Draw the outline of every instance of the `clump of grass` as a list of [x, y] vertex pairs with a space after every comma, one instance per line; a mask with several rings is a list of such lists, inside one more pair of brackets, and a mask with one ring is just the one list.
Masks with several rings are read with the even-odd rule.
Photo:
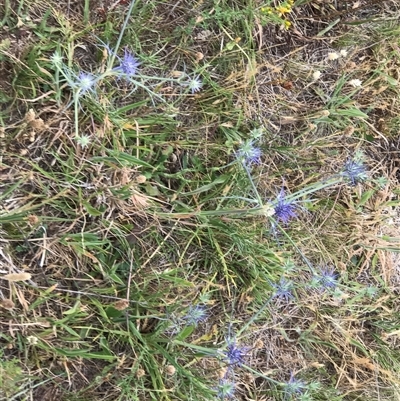
[[[16, 358], [7, 360], [2, 359], [0, 366], [0, 382], [2, 394], [5, 397], [9, 399], [19, 392], [24, 385], [20, 383], [25, 381], [25, 376], [21, 368], [20, 363]], [[0, 357], [4, 358], [3, 353]]]
[[[399, 247], [394, 214], [398, 207], [395, 162], [386, 155], [395, 153], [395, 129], [397, 122], [396, 28], [384, 28], [370, 20], [364, 26], [373, 39], [350, 21], [329, 20], [326, 15], [359, 15], [361, 10], [346, 12], [310, 1], [178, 3], [167, 9], [155, 3], [117, 2], [92, 11], [87, 1], [74, 15], [66, 5], [22, 4], [13, 12], [9, 1], [1, 24], [8, 26], [0, 51], [9, 78], [2, 101], [0, 140], [3, 146], [0, 218], [0, 290], [2, 361], [2, 389], [8, 399], [95, 399], [220, 400], [236, 399], [313, 400], [394, 399], [398, 380], [396, 278], [393, 252]], [[28, 34], [19, 44], [14, 40], [22, 23]], [[360, 34], [362, 45], [351, 39]], [[393, 230], [388, 229], [389, 211]]]

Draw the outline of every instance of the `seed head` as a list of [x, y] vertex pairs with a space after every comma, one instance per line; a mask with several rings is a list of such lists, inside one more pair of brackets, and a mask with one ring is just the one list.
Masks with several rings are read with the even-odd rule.
[[173, 365], [169, 365], [166, 367], [166, 371], [167, 375], [171, 376], [175, 374], [176, 373], [176, 369]]
[[38, 344], [39, 340], [37, 337], [33, 336], [29, 336], [25, 338], [27, 339], [29, 345], [34, 345]]
[[329, 54], [328, 52], [327, 59], [330, 61], [336, 60], [340, 57], [338, 53], [334, 52], [330, 52]]
[[4, 308], [5, 309], [11, 310], [15, 307], [15, 303], [12, 300], [8, 299], [4, 299], [0, 300], [0, 307]]
[[355, 88], [363, 86], [362, 85], [362, 81], [359, 79], [353, 79], [348, 82], [348, 83]]
[[322, 73], [318, 70], [317, 70], [313, 72], [312, 76], [314, 81], [316, 81], [321, 77]]

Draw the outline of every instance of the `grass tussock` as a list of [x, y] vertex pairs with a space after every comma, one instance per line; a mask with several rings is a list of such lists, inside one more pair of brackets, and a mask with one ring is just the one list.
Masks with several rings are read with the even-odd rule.
[[5, 0], [0, 29], [0, 400], [111, 400], [180, 400], [339, 401], [400, 399], [399, 308], [398, 298], [399, 270], [399, 89], [400, 8], [396, 1], [205, 1], [201, 2], [177, 1], [55, 2]]

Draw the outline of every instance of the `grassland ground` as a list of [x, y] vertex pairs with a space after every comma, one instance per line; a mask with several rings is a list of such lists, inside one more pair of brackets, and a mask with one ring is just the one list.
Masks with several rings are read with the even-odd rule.
[[241, 400], [246, 401], [400, 401], [400, 306], [399, 302], [400, 266], [400, 139], [400, 4], [394, 0], [205, 0], [27, 1], [5, 0], [0, 16], [0, 400], [15, 401]]

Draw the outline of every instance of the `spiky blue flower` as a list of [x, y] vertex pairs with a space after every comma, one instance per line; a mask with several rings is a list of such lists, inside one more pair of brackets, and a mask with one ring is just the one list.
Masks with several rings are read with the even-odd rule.
[[333, 267], [326, 266], [322, 268], [321, 268], [319, 272], [314, 275], [314, 278], [318, 286], [323, 289], [332, 289], [336, 287], [337, 286], [338, 274]]
[[227, 341], [227, 345], [226, 350], [223, 351], [224, 359], [230, 367], [241, 366], [244, 362], [244, 360], [250, 348], [246, 347], [240, 347], [236, 345], [236, 340], [233, 338], [228, 338]]
[[363, 161], [358, 158], [348, 159], [345, 164], [343, 170], [341, 174], [344, 178], [350, 181], [353, 186], [360, 182], [364, 181], [368, 178], [367, 171], [366, 167], [363, 165]]
[[124, 51], [124, 55], [122, 58], [118, 58], [120, 62], [120, 65], [116, 68], [115, 69], [116, 71], [120, 71], [127, 76], [133, 76], [137, 74], [137, 71], [141, 63], [139, 61], [136, 57], [134, 57], [132, 53], [126, 49]]
[[203, 84], [199, 76], [197, 76], [190, 80], [187, 84], [192, 94], [194, 94], [200, 91], [203, 85]]
[[252, 140], [248, 140], [244, 142], [236, 153], [237, 159], [243, 163], [244, 165], [259, 164], [261, 160], [261, 157], [262, 153], [261, 149], [255, 146], [254, 145], [254, 141]]
[[217, 395], [219, 399], [224, 400], [230, 399], [234, 397], [235, 389], [235, 383], [232, 381], [225, 378], [220, 380], [217, 389]]
[[294, 377], [293, 373], [292, 373], [289, 380], [284, 386], [285, 396], [290, 397], [297, 394], [297, 395], [302, 394], [306, 389], [307, 391], [307, 384], [304, 382]]
[[274, 203], [274, 215], [276, 220], [286, 224], [292, 219], [297, 217], [296, 211], [297, 207], [294, 201], [286, 198], [285, 193], [283, 187]]
[[194, 306], [190, 306], [186, 314], [182, 319], [187, 325], [191, 325], [196, 326], [201, 322], [207, 319], [208, 316], [207, 311], [205, 305], [204, 305], [199, 304]]
[[169, 322], [167, 332], [171, 334], [176, 334], [183, 330], [187, 326], [196, 326], [203, 321], [207, 319], [208, 313], [205, 305], [201, 304], [192, 305], [187, 309], [186, 313], [179, 312], [167, 313], [167, 319]]
[[90, 74], [91, 73], [80, 72], [77, 77], [77, 79], [75, 83], [75, 88], [80, 91], [81, 95], [82, 94], [88, 91], [92, 91], [96, 83], [96, 79], [94, 75]]
[[273, 298], [276, 298], [287, 301], [294, 298], [293, 292], [292, 292], [294, 288], [293, 283], [293, 282], [286, 279], [286, 278], [282, 277], [278, 283], [272, 284], [272, 285], [274, 289]]

